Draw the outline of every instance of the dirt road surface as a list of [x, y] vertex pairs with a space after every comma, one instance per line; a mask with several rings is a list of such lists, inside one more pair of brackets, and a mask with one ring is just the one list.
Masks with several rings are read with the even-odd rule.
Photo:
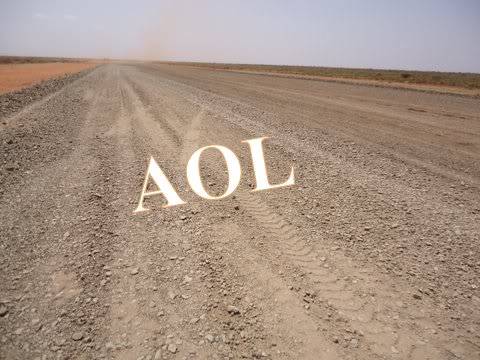
[[[480, 191], [480, 101], [472, 98], [409, 91], [150, 64], [112, 64], [100, 66], [53, 93], [0, 120], [0, 201], [0, 359], [369, 359], [480, 359]], [[224, 145], [235, 151], [242, 164], [242, 182], [232, 197], [207, 202], [192, 193], [187, 184], [184, 166], [195, 149], [212, 144]], [[155, 158], [187, 205], [164, 209], [162, 195], [147, 200], [148, 213], [134, 214], [150, 155]], [[271, 183], [285, 181], [291, 165], [295, 166], [296, 186], [252, 193], [255, 182], [248, 148], [242, 140], [266, 136], [265, 151]], [[211, 193], [222, 193], [227, 179], [224, 162], [216, 152], [202, 155], [202, 173]]]

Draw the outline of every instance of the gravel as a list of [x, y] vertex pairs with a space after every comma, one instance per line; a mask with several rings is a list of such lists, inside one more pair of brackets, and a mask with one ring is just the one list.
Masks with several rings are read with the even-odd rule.
[[26, 106], [39, 100], [46, 96], [55, 92], [61, 89], [66, 85], [84, 76], [92, 71], [92, 69], [88, 69], [77, 73], [64, 75], [64, 76], [42, 81], [30, 87], [24, 88], [20, 90], [3, 94], [0, 94], [0, 123], [5, 118], [17, 112]]
[[[103, 65], [5, 118], [0, 127], [0, 198], [2, 202], [0, 229], [0, 325], [2, 356], [9, 359], [52, 358], [252, 358], [315, 359], [321, 354], [331, 359], [422, 358], [478, 358], [478, 301], [480, 210], [478, 156], [480, 104], [473, 99], [327, 83], [136, 63]], [[220, 143], [234, 150], [242, 164], [242, 181], [234, 196], [216, 201], [203, 200], [188, 191], [184, 164], [198, 147]], [[170, 208], [162, 208], [162, 195], [147, 200], [148, 212], [133, 215], [149, 157], [155, 158], [187, 204]], [[250, 154], [242, 140], [268, 135], [265, 153], [271, 184], [284, 181], [292, 164], [295, 168], [296, 186], [255, 193]], [[202, 173], [214, 191], [223, 191], [226, 176], [221, 158], [202, 156]], [[409, 107], [422, 108], [426, 112], [410, 111]]]

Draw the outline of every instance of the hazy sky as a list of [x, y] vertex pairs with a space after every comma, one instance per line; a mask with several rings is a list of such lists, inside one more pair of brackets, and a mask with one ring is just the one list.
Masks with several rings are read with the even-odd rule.
[[157, 1], [149, 0], [60, 1], [46, 0], [0, 0], [0, 55], [64, 56], [69, 57], [100, 57], [279, 64], [294, 64], [328, 66], [413, 69], [480, 72], [480, 0], [316, 0], [196, 0]]

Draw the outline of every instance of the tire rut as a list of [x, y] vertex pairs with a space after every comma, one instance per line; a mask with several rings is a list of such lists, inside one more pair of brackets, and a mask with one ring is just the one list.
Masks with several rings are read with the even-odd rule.
[[[331, 257], [329, 251], [315, 249], [297, 234], [296, 229], [280, 216], [272, 211], [256, 197], [244, 192], [238, 192], [238, 198], [243, 207], [248, 210], [263, 228], [276, 240], [275, 245], [279, 247], [287, 262], [293, 264], [301, 271], [310, 287], [315, 290], [310, 313], [321, 320], [325, 315], [323, 308], [314, 306], [317, 299], [335, 310], [340, 319], [344, 320], [355, 333], [360, 334], [368, 350], [380, 358], [389, 357], [407, 359], [449, 359], [454, 353], [468, 358], [480, 355], [479, 348], [465, 338], [461, 343], [449, 343], [447, 335], [437, 334], [433, 337], [415, 324], [428, 319], [428, 314], [424, 314], [420, 317], [414, 317], [415, 312], [400, 308], [404, 306], [393, 291], [380, 288], [361, 288], [358, 280], [352, 282], [350, 278], [357, 278], [358, 269], [337, 268], [336, 264], [348, 264], [345, 260], [341, 262]], [[361, 278], [375, 283], [375, 274], [363, 272]], [[369, 301], [367, 294], [375, 294], [375, 301]], [[397, 314], [393, 318], [391, 314]]]
[[[364, 338], [365, 348], [372, 354], [380, 358], [393, 357], [408, 359], [429, 358], [433, 359], [448, 358], [454, 354], [467, 357], [479, 354], [479, 348], [466, 337], [455, 343], [448, 342], [448, 335], [436, 331], [432, 335], [428, 333], [434, 327], [428, 313], [422, 315], [411, 308], [403, 309], [404, 305], [397, 306], [395, 299], [399, 294], [387, 288], [378, 288], [379, 281], [371, 270], [364, 270], [360, 280], [369, 281], [369, 287], [360, 287], [342, 279], [357, 275], [358, 269], [353, 266], [340, 268], [323, 262], [330, 257], [328, 251], [315, 249], [295, 233], [295, 228], [271, 211], [255, 197], [240, 190], [238, 197], [243, 206], [251, 212], [258, 223], [277, 240], [276, 244], [282, 249], [283, 256], [302, 270], [308, 279], [308, 283], [316, 289], [316, 296], [338, 313], [340, 319], [347, 322], [351, 328]], [[223, 118], [223, 113], [217, 110], [215, 103], [207, 103], [206, 110]], [[239, 115], [234, 115], [234, 124], [242, 120], [242, 129], [251, 121], [244, 118], [236, 120]], [[216, 125], [217, 134], [222, 133], [225, 138], [233, 137]], [[323, 313], [312, 307], [312, 313], [321, 318]], [[348, 259], [342, 258], [335, 263], [348, 264]], [[375, 294], [375, 301], [371, 302], [366, 294]], [[421, 324], [426, 324], [428, 330], [423, 330]], [[428, 304], [423, 310], [434, 307]], [[227, 123], [232, 123], [232, 119], [228, 118]], [[194, 98], [189, 99], [195, 103]]]
[[[182, 147], [179, 153], [179, 162], [184, 163], [200, 142], [206, 142], [202, 135], [208, 130], [203, 122], [209, 115], [208, 111], [204, 110], [202, 106], [198, 105], [198, 112], [189, 123], [189, 125], [182, 129], [183, 135]], [[311, 330], [315, 330], [315, 326], [309, 321], [308, 317], [303, 317], [303, 309], [300, 304], [301, 302], [286, 295], [280, 295], [287, 302], [276, 310], [281, 312], [283, 317], [293, 319], [301, 316], [305, 325], [299, 326], [299, 328], [304, 327]], [[319, 344], [323, 344], [324, 350], [329, 347], [323, 338], [323, 334], [313, 335], [310, 334], [303, 339], [303, 349], [298, 349], [297, 351], [304, 353], [306, 357], [314, 359], [319, 350]], [[274, 279], [272, 273], [270, 280], [262, 281], [263, 286], [268, 286], [265, 290], [273, 293], [280, 294], [288, 292], [284, 284], [278, 285], [280, 279]], [[287, 328], [282, 328], [285, 337], [283, 341], [290, 341], [298, 337], [293, 333]], [[215, 169], [215, 165], [206, 160], [203, 164], [211, 170]], [[251, 258], [253, 254], [244, 248], [243, 251], [248, 258]], [[337, 358], [333, 349], [329, 349], [330, 358]], [[215, 238], [214, 244], [220, 240], [221, 236], [212, 234], [210, 235]], [[237, 268], [236, 262], [231, 259], [230, 266]], [[277, 284], [281, 289], [269, 286], [266, 284]], [[209, 179], [217, 180], [213, 174]], [[210, 248], [205, 242], [202, 246]], [[161, 136], [153, 136], [157, 139], [161, 139]], [[255, 279], [245, 280], [248, 281], [258, 281]], [[152, 129], [148, 124], [145, 128]], [[139, 102], [135, 101], [133, 102], [140, 106]], [[254, 274], [250, 272], [247, 276], [251, 276]], [[238, 268], [239, 273], [244, 271]], [[155, 114], [155, 109], [148, 109], [153, 111]], [[191, 114], [190, 109], [187, 114]], [[210, 216], [214, 215], [213, 211]], [[198, 202], [198, 199], [193, 200]], [[210, 253], [215, 252], [210, 250]], [[263, 277], [267, 276], [264, 273]]]

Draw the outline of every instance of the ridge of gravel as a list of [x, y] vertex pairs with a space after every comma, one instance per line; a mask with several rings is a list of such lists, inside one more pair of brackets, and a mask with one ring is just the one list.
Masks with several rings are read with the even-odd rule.
[[66, 85], [86, 75], [97, 67], [93, 67], [79, 72], [45, 80], [28, 87], [8, 93], [0, 94], [0, 119], [3, 119], [17, 112], [26, 106], [42, 98], [59, 90]]

